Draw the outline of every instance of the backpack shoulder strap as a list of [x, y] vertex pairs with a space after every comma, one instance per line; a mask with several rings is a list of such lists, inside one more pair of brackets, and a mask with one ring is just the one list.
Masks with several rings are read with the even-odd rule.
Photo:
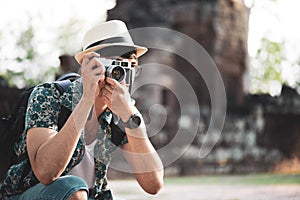
[[69, 87], [72, 82], [81, 77], [79, 74], [72, 72], [70, 73], [68, 73], [61, 76], [54, 82], [56, 87], [57, 87], [58, 91], [59, 89], [60, 94], [63, 94], [65, 90]]
[[[63, 126], [69, 117], [72, 111], [67, 108], [64, 106], [60, 106], [60, 109], [58, 119], [58, 130], [60, 130]], [[71, 84], [72, 83], [71, 80], [67, 79], [68, 80], [63, 80], [55, 81], [54, 83], [56, 87], [60, 93], [61, 96]]]
[[71, 84], [72, 83], [71, 81], [67, 79], [68, 80], [55, 81], [54, 83], [56, 88], [57, 88], [61, 95], [62, 95]]

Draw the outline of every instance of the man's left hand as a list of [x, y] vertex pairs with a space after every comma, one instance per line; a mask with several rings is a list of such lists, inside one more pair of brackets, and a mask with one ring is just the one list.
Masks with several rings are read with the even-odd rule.
[[131, 98], [127, 87], [123, 84], [125, 83], [120, 83], [117, 81], [111, 78], [107, 77], [105, 86], [101, 89], [100, 95], [103, 95], [105, 103], [112, 112], [119, 116], [122, 120], [123, 121], [127, 121], [133, 113], [134, 112], [132, 108], [131, 102]]

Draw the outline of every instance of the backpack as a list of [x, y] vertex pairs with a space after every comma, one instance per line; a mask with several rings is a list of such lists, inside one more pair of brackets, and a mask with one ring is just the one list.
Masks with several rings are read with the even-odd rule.
[[[33, 86], [24, 90], [18, 98], [16, 105], [10, 115], [6, 118], [1, 118], [0, 121], [0, 182], [5, 178], [7, 171], [12, 165], [16, 164], [25, 159], [27, 155], [19, 157], [15, 154], [14, 149], [14, 145], [19, 139], [22, 134], [25, 127], [25, 118], [28, 100], [35, 86]], [[77, 73], [69, 73], [64, 75], [57, 79], [54, 83], [60, 94], [63, 94], [66, 88], [70, 86], [71, 82], [80, 77]], [[66, 121], [71, 113], [71, 111], [65, 108], [60, 110], [58, 124], [58, 128], [60, 129]]]

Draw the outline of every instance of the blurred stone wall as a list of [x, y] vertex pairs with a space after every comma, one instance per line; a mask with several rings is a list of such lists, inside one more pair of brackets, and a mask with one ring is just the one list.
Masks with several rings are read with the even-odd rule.
[[[125, 21], [130, 29], [151, 26], [165, 27], [178, 31], [187, 35], [201, 44], [213, 59], [217, 65], [224, 81], [229, 103], [233, 105], [241, 104], [244, 96], [243, 83], [243, 78], [247, 65], [247, 45], [248, 23], [249, 10], [244, 5], [243, 0], [160, 0], [162, 1], [150, 0], [145, 1], [133, 0], [129, 1], [125, 0], [117, 0], [117, 6], [108, 12], [108, 19], [120, 19]], [[178, 57], [171, 59], [165, 54], [158, 56], [152, 55], [152, 50], [149, 55], [142, 56], [142, 61], [156, 60], [157, 63], [161, 63], [173, 66], [181, 73], [187, 77], [198, 95], [198, 99], [201, 104], [209, 104], [210, 101], [208, 92], [201, 76], [196, 73], [188, 63]], [[188, 45], [185, 49], [189, 51]]]
[[[192, 147], [176, 162], [169, 169], [171, 174], [180, 174], [184, 175], [191, 174], [213, 174], [217, 173], [221, 174], [234, 173], [272, 172], [285, 173], [300, 173], [300, 126], [299, 122], [300, 118], [300, 96], [294, 89], [284, 86], [280, 96], [274, 97], [267, 95], [247, 95], [245, 98], [245, 103], [235, 109], [228, 110], [223, 131], [220, 138], [212, 151], [204, 159], [199, 159], [199, 149], [204, 140], [205, 132], [200, 131], [197, 138], [198, 139]], [[212, 133], [208, 137], [208, 142], [213, 141], [217, 135]], [[202, 126], [208, 126], [204, 122]]]
[[[245, 6], [242, 0], [163, 0], [159, 1], [151, 0], [146, 1], [132, 0], [117, 0], [117, 6], [108, 12], [108, 19], [120, 19], [126, 22], [130, 29], [149, 26], [166, 27], [188, 35], [202, 45], [216, 63], [224, 82], [227, 97], [227, 114], [222, 134], [213, 150], [203, 159], [199, 159], [199, 150], [204, 140], [210, 117], [210, 97], [202, 77], [184, 60], [164, 52], [152, 50], [141, 58], [141, 62], [158, 63], [173, 67], [188, 79], [197, 95], [200, 106], [201, 116], [199, 131], [190, 149], [178, 160], [166, 168], [166, 173], [172, 175], [231, 173], [267, 172], [272, 171], [285, 160], [299, 158], [299, 132], [300, 128], [298, 124], [300, 103], [299, 95], [295, 91], [287, 93], [283, 90], [281, 97], [273, 97], [266, 95], [250, 95], [244, 92], [244, 75], [248, 65], [248, 56], [247, 47], [249, 10]], [[150, 104], [160, 103], [165, 107], [168, 113], [168, 118], [165, 129], [151, 139], [157, 148], [162, 147], [172, 140], [178, 128], [177, 124], [180, 116], [178, 103], [171, 92], [161, 88], [161, 92], [146, 90], [142, 91], [143, 106], [139, 107], [143, 112], [148, 113]], [[210, 132], [207, 140], [213, 142], [218, 135]], [[136, 102], [139, 104], [139, 97]]]

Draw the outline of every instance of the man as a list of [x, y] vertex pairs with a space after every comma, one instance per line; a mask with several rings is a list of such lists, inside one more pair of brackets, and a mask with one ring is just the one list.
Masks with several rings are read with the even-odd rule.
[[[83, 45], [85, 49], [74, 56], [81, 66], [81, 78], [73, 82], [67, 90], [61, 95], [53, 83], [47, 83], [37, 86], [30, 96], [26, 116], [26, 126], [22, 138], [15, 146], [17, 155], [28, 154], [28, 158], [10, 168], [1, 187], [1, 193], [4, 199], [112, 199], [112, 194], [108, 186], [106, 175], [113, 151], [119, 146], [123, 149], [124, 155], [131, 167], [140, 186], [148, 193], [155, 194], [160, 190], [163, 184], [163, 166], [147, 136], [145, 125], [139, 112], [133, 103], [126, 82], [107, 77], [106, 67], [104, 65], [104, 59], [117, 59], [131, 64], [130, 79], [134, 79], [135, 70], [138, 62], [138, 57], [146, 52], [147, 48], [135, 45], [132, 40], [124, 22], [115, 20], [104, 23], [92, 29], [85, 34]], [[61, 107], [69, 108], [72, 112], [62, 127], [58, 128], [58, 120]]]

